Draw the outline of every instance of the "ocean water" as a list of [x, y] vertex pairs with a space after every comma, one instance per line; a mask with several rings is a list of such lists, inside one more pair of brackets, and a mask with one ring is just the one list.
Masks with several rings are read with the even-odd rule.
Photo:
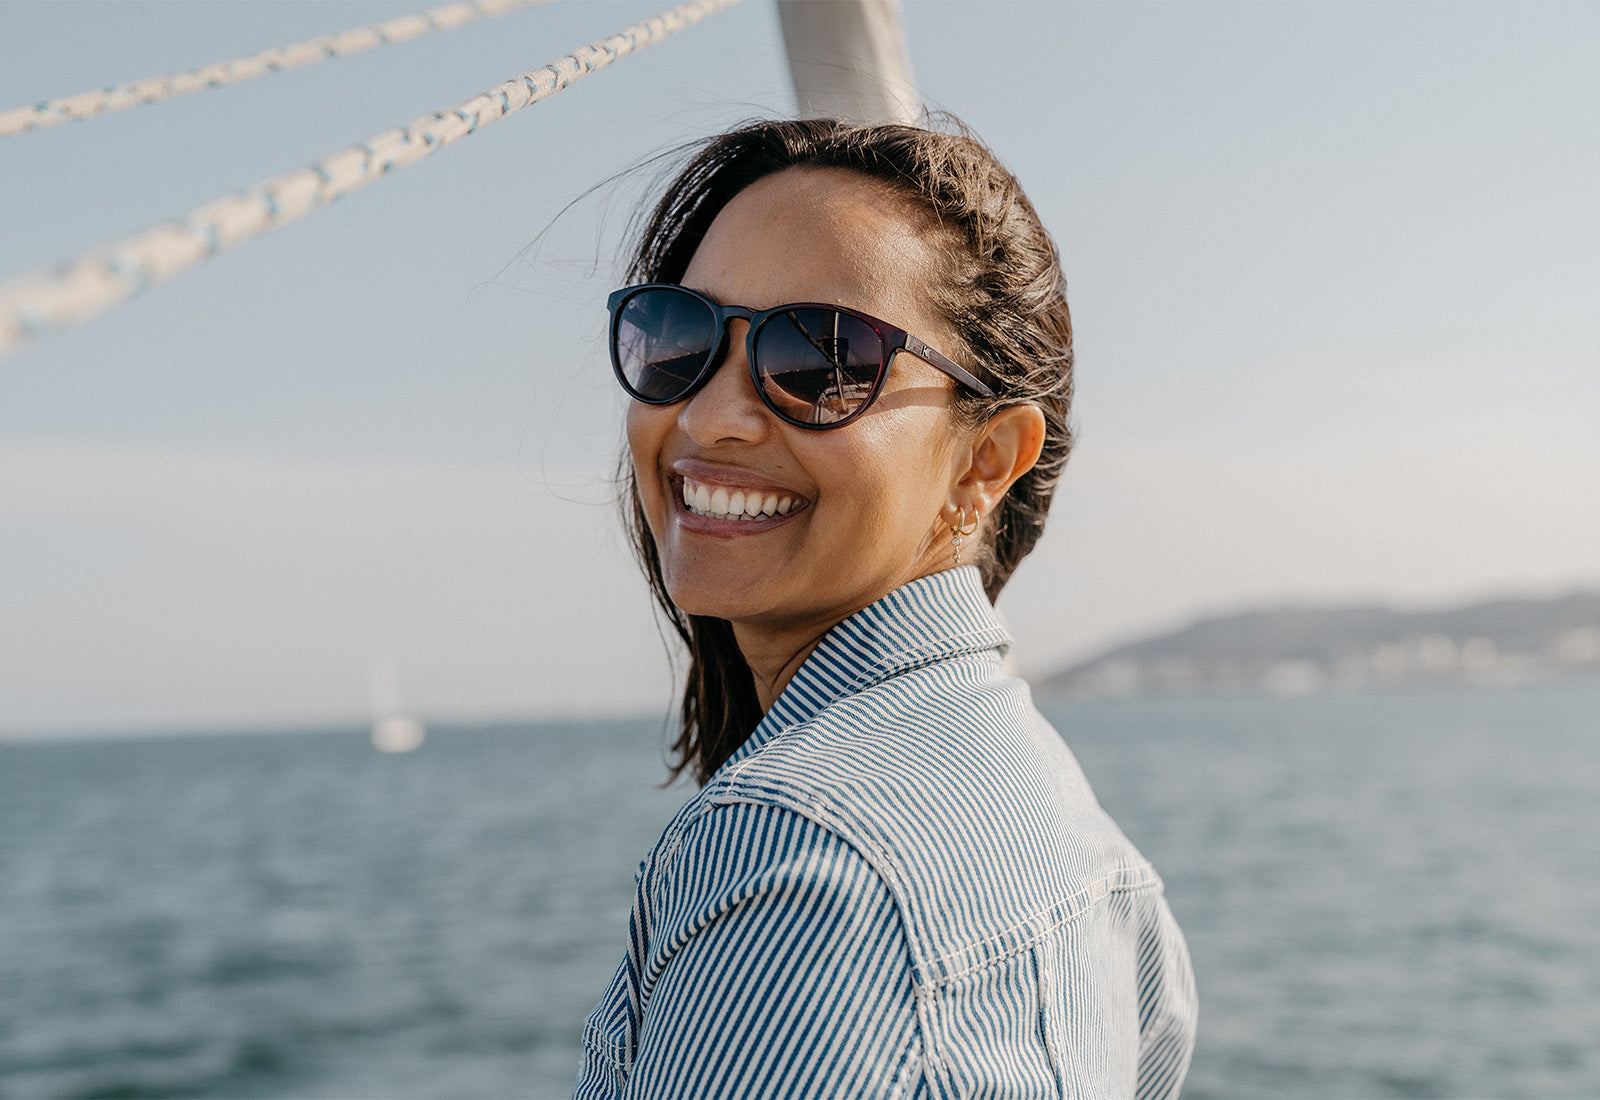
[[[660, 788], [660, 723], [611, 722], [433, 730], [421, 750], [399, 757], [374, 753], [362, 731], [0, 744], [0, 1097], [560, 1097], [570, 1089], [582, 1023], [621, 953], [634, 867], [686, 792]], [[1291, 698], [1227, 696], [1046, 704], [1114, 816], [1160, 869], [1194, 957], [1202, 1001], [1202, 1027], [1186, 1097], [1600, 1097], [1600, 682], [1509, 688], [1460, 688]]]

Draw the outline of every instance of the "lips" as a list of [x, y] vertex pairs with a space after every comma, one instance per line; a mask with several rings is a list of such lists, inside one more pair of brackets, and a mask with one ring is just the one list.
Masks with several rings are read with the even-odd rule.
[[712, 520], [756, 522], [790, 514], [803, 500], [786, 492], [752, 486], [740, 487], [702, 482], [685, 475], [682, 480], [681, 497], [685, 509], [691, 514]]

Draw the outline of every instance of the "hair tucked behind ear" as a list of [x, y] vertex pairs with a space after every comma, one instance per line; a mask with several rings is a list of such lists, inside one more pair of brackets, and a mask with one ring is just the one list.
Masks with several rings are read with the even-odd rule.
[[[989, 383], [996, 396], [985, 398], [963, 392], [956, 402], [956, 416], [973, 427], [1004, 407], [1029, 403], [1043, 411], [1047, 430], [1039, 463], [1015, 482], [992, 517], [985, 518], [974, 559], [992, 602], [1040, 537], [1058, 479], [1071, 448], [1072, 334], [1063, 276], [1055, 246], [1014, 177], [971, 134], [938, 132], [902, 125], [856, 126], [829, 120], [759, 122], [709, 140], [674, 179], [644, 225], [628, 273], [631, 282], [679, 282], [711, 223], [737, 193], [764, 177], [791, 167], [841, 168], [872, 178], [930, 217], [950, 241], [940, 252], [944, 265], [927, 294], [964, 342], [949, 353]], [[741, 745], [762, 718], [752, 676], [726, 620], [687, 615], [672, 602], [663, 582], [657, 548], [647, 525], [630, 463], [623, 461], [632, 538], [651, 589], [668, 622], [688, 647], [690, 659], [672, 773], [688, 770], [702, 783]]]

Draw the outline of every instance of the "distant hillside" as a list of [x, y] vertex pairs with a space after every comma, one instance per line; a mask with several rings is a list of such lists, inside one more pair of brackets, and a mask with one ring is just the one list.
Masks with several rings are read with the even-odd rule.
[[1600, 673], [1600, 592], [1586, 591], [1551, 599], [1500, 599], [1447, 610], [1406, 612], [1376, 606], [1279, 608], [1203, 619], [1178, 631], [1125, 645], [1055, 674], [1038, 684], [1042, 690], [1062, 690], [1089, 696], [1213, 689], [1258, 689], [1296, 695], [1325, 688], [1390, 683], [1465, 681], [1513, 682], [1564, 675]]

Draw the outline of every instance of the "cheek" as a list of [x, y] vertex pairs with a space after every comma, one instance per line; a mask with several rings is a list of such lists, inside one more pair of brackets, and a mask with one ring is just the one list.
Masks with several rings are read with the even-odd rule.
[[860, 430], [847, 454], [841, 455], [835, 469], [856, 472], [845, 480], [846, 491], [858, 496], [860, 504], [871, 508], [865, 522], [881, 527], [920, 532], [925, 523], [934, 523], [946, 500], [954, 477], [954, 442], [948, 418], [931, 411], [888, 417], [870, 425], [859, 421], [854, 427]]
[[630, 448], [637, 452], [640, 440], [649, 433], [650, 413], [658, 411], [657, 409], [637, 401], [630, 400], [627, 405], [624, 422], [626, 435]]
[[625, 422], [626, 436], [635, 478], [642, 501], [653, 528], [660, 523], [663, 494], [659, 465], [663, 444], [674, 420], [677, 409], [671, 406], [659, 407], [631, 401]]

